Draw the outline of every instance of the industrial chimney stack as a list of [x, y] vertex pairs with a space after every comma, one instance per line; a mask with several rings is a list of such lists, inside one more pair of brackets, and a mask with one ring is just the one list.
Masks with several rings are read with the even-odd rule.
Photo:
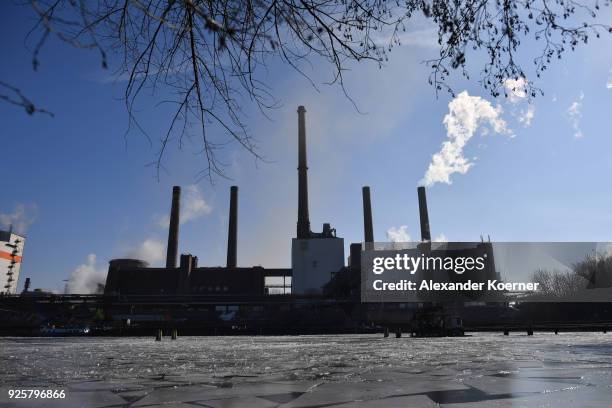
[[178, 243], [179, 225], [180, 199], [181, 188], [178, 186], [174, 186], [173, 189], [171, 210], [170, 217], [168, 241], [167, 251], [166, 268], [177, 268]]
[[362, 188], [363, 204], [364, 230], [364, 238], [366, 243], [374, 243], [373, 228], [372, 211], [371, 207], [370, 188], [369, 186], [365, 186]]
[[426, 196], [426, 191], [424, 186], [420, 186], [418, 189], [418, 198], [420, 219], [421, 235], [421, 241], [431, 241], [431, 237], [429, 221]]
[[299, 106], [297, 111], [298, 113], [298, 183], [298, 211], [297, 234], [297, 239], [307, 239], [311, 237], [311, 232], [309, 219], [308, 202], [307, 160], [306, 147], [305, 115], [306, 111], [305, 106]]
[[230, 197], [229, 221], [227, 250], [227, 262], [226, 264], [227, 268], [235, 268], [237, 265], [237, 241], [238, 203], [238, 186], [231, 186]]

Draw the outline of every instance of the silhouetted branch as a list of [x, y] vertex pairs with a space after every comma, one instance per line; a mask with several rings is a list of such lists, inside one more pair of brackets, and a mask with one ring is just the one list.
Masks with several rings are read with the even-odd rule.
[[0, 80], [0, 99], [10, 104], [18, 106], [24, 109], [28, 115], [32, 115], [38, 113], [46, 114], [52, 117], [54, 116], [54, 114], [42, 108], [38, 107], [29, 99], [17, 88], [10, 85]]
[[[535, 77], [539, 76], [556, 59], [594, 35], [611, 31], [610, 27], [596, 22], [599, 3], [590, 6], [571, 0], [464, 0], [452, 1], [432, 0], [206, 0], [30, 0], [38, 19], [34, 31], [39, 36], [33, 54], [33, 66], [37, 69], [39, 51], [51, 34], [74, 47], [97, 50], [106, 68], [108, 51], [120, 58], [119, 78], [126, 79], [124, 98], [129, 120], [128, 130], [135, 127], [152, 140], [137, 118], [136, 107], [145, 90], [153, 92], [162, 87], [165, 101], [177, 105], [168, 126], [162, 133], [156, 166], [159, 171], [169, 141], [176, 139], [181, 147], [184, 137], [195, 131], [201, 143], [201, 153], [206, 161], [205, 174], [211, 181], [215, 175], [224, 176], [223, 166], [217, 158], [218, 149], [230, 142], [236, 142], [259, 159], [255, 142], [244, 122], [243, 103], [251, 100], [263, 113], [279, 105], [263, 78], [269, 58], [277, 57], [315, 85], [303, 68], [303, 64], [327, 62], [334, 70], [329, 84], [338, 84], [348, 98], [343, 75], [351, 61], [372, 61], [380, 66], [388, 60], [388, 53], [401, 43], [402, 34], [414, 18], [422, 15], [436, 25], [439, 48], [438, 57], [425, 62], [431, 67], [430, 83], [438, 90], [454, 91], [448, 81], [451, 73], [457, 72], [469, 79], [467, 63], [470, 52], [484, 51], [487, 58], [478, 80], [495, 97], [506, 91], [503, 85], [507, 79], [527, 78], [527, 93], [533, 98], [538, 91], [516, 57], [522, 41], [530, 36], [543, 42], [542, 52], [534, 57]], [[211, 123], [223, 130], [223, 135], [207, 131]]]

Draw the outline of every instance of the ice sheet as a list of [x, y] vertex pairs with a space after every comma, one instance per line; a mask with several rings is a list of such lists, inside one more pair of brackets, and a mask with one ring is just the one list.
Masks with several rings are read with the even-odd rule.
[[300, 336], [272, 337], [181, 337], [176, 341], [165, 338], [160, 343], [151, 338], [0, 338], [0, 402], [15, 406], [27, 406], [24, 401], [8, 400], [8, 388], [66, 389], [68, 397], [64, 403], [101, 400], [116, 404], [116, 396], [132, 406], [195, 402], [209, 406], [260, 406], [313, 407], [326, 405], [393, 406], [393, 401], [411, 401], [418, 406], [528, 406], [555, 402], [555, 406], [571, 405], [576, 396], [597, 406], [612, 396], [612, 334], [594, 333], [537, 333], [533, 337], [524, 334], [478, 333], [464, 338], [384, 338], [380, 335]]

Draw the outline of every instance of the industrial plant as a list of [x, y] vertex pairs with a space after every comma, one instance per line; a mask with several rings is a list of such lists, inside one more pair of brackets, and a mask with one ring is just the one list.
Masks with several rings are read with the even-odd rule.
[[[462, 335], [465, 326], [472, 330], [531, 330], [538, 320], [551, 319], [555, 314], [566, 317], [584, 315], [580, 308], [522, 306], [518, 309], [503, 298], [484, 301], [481, 292], [469, 291], [451, 295], [419, 296], [410, 300], [386, 299], [363, 301], [362, 257], [370, 250], [378, 250], [374, 239], [371, 194], [369, 186], [362, 187], [364, 241], [350, 244], [348, 257], [344, 250], [344, 241], [329, 223], [324, 223], [320, 232], [313, 231], [309, 220], [306, 109], [301, 105], [298, 110], [298, 193], [296, 233], [291, 246], [291, 268], [239, 266], [239, 213], [238, 186], [231, 186], [227, 243], [227, 261], [224, 267], [199, 265], [197, 255], [179, 253], [181, 204], [181, 187], [173, 186], [165, 267], [153, 267], [141, 259], [114, 259], [110, 260], [103, 295], [59, 295], [28, 290], [29, 284], [21, 294], [0, 296], [0, 335], [35, 335], [55, 333], [58, 327], [71, 334], [127, 335], [176, 334], [287, 334], [314, 333], [395, 332], [398, 337], [404, 331], [416, 335]], [[484, 254], [488, 259], [486, 268], [468, 278], [475, 280], [499, 279], [490, 242], [479, 242], [466, 245], [450, 244], [443, 248], [432, 243], [425, 187], [417, 187], [421, 240], [408, 250], [415, 254], [466, 256]], [[2, 233], [3, 244], [12, 250], [1, 252], [5, 292], [15, 293], [24, 238], [11, 233]], [[434, 277], [439, 282], [465, 282], [468, 275], [446, 273]], [[599, 309], [598, 320], [607, 319], [611, 313], [607, 307]]]
[[[230, 193], [229, 226], [227, 242], [227, 261], [225, 267], [213, 267], [199, 266], [197, 257], [190, 254], [179, 254], [180, 201], [181, 189], [178, 185], [173, 188], [167, 248], [166, 264], [164, 268], [151, 268], [146, 262], [136, 259], [114, 259], [110, 261], [104, 294], [109, 295], [226, 295], [258, 296], [280, 294], [323, 296], [325, 288], [336, 274], [341, 275], [346, 274], [344, 247], [344, 241], [328, 223], [323, 224], [322, 232], [312, 232], [309, 218], [305, 107], [300, 105], [298, 113], [298, 213], [296, 237], [292, 239], [291, 268], [238, 267], [238, 186], [231, 186]], [[369, 188], [364, 187], [364, 206], [367, 200], [368, 208], [364, 216], [369, 241], [373, 241]]]

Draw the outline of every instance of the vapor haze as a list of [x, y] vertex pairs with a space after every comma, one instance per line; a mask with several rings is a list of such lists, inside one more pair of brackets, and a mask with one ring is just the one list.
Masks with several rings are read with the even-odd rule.
[[[387, 230], [386, 234], [388, 241], [393, 242], [409, 242], [413, 241], [411, 238], [406, 225], [403, 225], [399, 227], [391, 227]], [[442, 233], [431, 240], [434, 242], [448, 242], [447, 237]]]
[[32, 204], [26, 205], [20, 203], [16, 205], [11, 213], [0, 213], [0, 226], [4, 229], [8, 229], [12, 226], [14, 231], [19, 234], [25, 234], [28, 228], [37, 218], [38, 210], [36, 204]]
[[126, 257], [131, 258], [143, 260], [148, 262], [154, 264], [165, 259], [165, 244], [160, 240], [153, 238], [148, 238], [136, 246], [131, 249], [126, 253]]
[[511, 113], [521, 124], [526, 127], [530, 125], [535, 115], [535, 106], [532, 102], [528, 100], [527, 89], [527, 80], [522, 77], [515, 79], [508, 78], [504, 81], [504, 85], [508, 99], [511, 105], [526, 105], [526, 107], [518, 107], [512, 106]]
[[569, 118], [573, 128], [574, 132], [574, 137], [577, 139], [582, 138], [584, 135], [580, 127], [580, 122], [582, 118], [582, 102], [584, 98], [584, 93], [581, 92], [579, 99], [573, 102], [567, 110], [567, 114]]
[[[180, 224], [183, 224], [206, 215], [209, 215], [212, 211], [212, 206], [209, 205], [204, 198], [201, 189], [196, 185], [193, 184], [186, 187], [181, 199], [180, 216]], [[157, 216], [156, 224], [162, 228], [168, 228], [169, 224], [169, 215], [166, 214], [161, 216]]]
[[106, 278], [107, 269], [103, 267], [98, 269], [95, 254], [89, 254], [85, 263], [78, 266], [74, 269], [65, 286], [65, 292], [69, 294], [92, 294], [97, 293], [99, 285], [104, 285]]
[[408, 227], [405, 225], [398, 227], [391, 227], [386, 231], [387, 239], [391, 242], [410, 242], [411, 240], [410, 236], [408, 232]]

